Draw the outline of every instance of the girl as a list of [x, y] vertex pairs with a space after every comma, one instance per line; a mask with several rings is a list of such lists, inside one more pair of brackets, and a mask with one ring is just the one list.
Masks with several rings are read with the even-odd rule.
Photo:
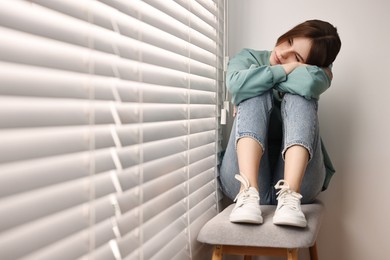
[[232, 101], [238, 108], [228, 145], [220, 169], [220, 179], [222, 191], [237, 203], [229, 216], [231, 222], [259, 224], [263, 222], [260, 204], [278, 204], [273, 219], [273, 224], [305, 227], [307, 223], [300, 207], [301, 203], [311, 203], [322, 190], [326, 189], [334, 170], [320, 138], [317, 110], [319, 97], [330, 85], [332, 77], [331, 66], [340, 50], [341, 42], [336, 28], [327, 22], [318, 20], [309, 20], [298, 25], [279, 37], [272, 52], [244, 49], [230, 60], [226, 77], [227, 87], [232, 96]]

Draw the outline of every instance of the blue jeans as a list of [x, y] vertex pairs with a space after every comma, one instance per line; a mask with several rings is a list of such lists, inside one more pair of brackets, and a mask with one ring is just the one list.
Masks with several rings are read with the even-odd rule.
[[321, 141], [319, 133], [319, 127], [317, 111], [319, 103], [315, 100], [308, 100], [300, 96], [287, 93], [283, 96], [280, 107], [275, 105], [272, 89], [270, 91], [258, 96], [246, 100], [240, 103], [237, 108], [237, 115], [234, 122], [228, 144], [219, 169], [219, 177], [221, 188], [224, 194], [233, 200], [238, 193], [240, 188], [240, 184], [233, 176], [239, 172], [236, 150], [236, 145], [239, 138], [246, 137], [250, 137], [257, 141], [261, 146], [263, 150], [263, 155], [261, 159], [259, 171], [258, 180], [260, 199], [260, 204], [264, 205], [269, 204], [277, 204], [274, 186], [278, 180], [283, 179], [284, 173], [284, 155], [286, 150], [293, 145], [300, 145], [306, 148], [309, 153], [309, 161], [301, 185], [302, 203], [310, 203], [314, 201], [317, 195], [321, 192], [325, 177], [325, 169], [321, 147]]

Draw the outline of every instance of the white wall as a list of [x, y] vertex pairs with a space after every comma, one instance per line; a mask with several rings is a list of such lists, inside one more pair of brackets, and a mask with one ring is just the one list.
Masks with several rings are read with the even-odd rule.
[[[285, 1], [239, 0], [229, 0], [229, 52], [231, 56], [244, 47], [271, 50], [278, 36], [297, 24], [306, 20], [315, 18], [329, 21], [337, 27], [342, 41], [342, 48], [334, 66], [334, 79], [331, 88], [321, 96], [319, 111], [322, 135], [332, 156], [337, 172], [331, 183], [330, 188], [319, 197], [326, 203], [327, 211], [318, 241], [320, 260], [354, 260], [389, 259], [390, 211], [390, 140], [390, 78], [390, 2], [385, 0], [360, 1], [348, 0], [341, 1], [337, 0], [320, 1], [306, 0]], [[309, 259], [304, 254], [303, 259]]]

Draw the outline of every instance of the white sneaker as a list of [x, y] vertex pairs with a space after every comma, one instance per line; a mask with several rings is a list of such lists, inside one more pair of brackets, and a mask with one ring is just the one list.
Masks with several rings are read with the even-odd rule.
[[301, 209], [301, 201], [302, 195], [294, 191], [290, 190], [288, 183], [283, 180], [279, 180], [275, 187], [277, 189], [282, 189], [277, 192], [278, 198], [277, 196], [278, 203], [273, 219], [273, 223], [277, 225], [287, 225], [301, 227], [306, 227], [307, 223], [306, 219]]
[[230, 221], [234, 223], [246, 223], [259, 224], [263, 223], [263, 219], [261, 215], [261, 212], [259, 203], [260, 199], [258, 191], [254, 187], [250, 187], [249, 181], [244, 175], [240, 175], [236, 174], [235, 178], [241, 182], [244, 188], [239, 193], [236, 197], [234, 201], [236, 204], [232, 211], [230, 215]]

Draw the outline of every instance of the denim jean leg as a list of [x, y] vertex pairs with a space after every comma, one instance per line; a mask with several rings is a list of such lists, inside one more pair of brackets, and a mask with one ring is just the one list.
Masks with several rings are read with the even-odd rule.
[[302, 202], [304, 204], [313, 202], [322, 190], [322, 189], [326, 174], [326, 169], [324, 163], [322, 151], [321, 146], [321, 140], [319, 137], [316, 142], [317, 142], [316, 147], [313, 152], [313, 155], [307, 166], [305, 174], [302, 181], [301, 188], [301, 194], [303, 195]]
[[[240, 184], [234, 177], [235, 174], [239, 174], [239, 169], [236, 148], [237, 141], [243, 137], [250, 137], [257, 141], [262, 148], [265, 149], [268, 124], [270, 111], [272, 110], [272, 92], [270, 91], [262, 95], [251, 98], [244, 101], [239, 104], [237, 110], [237, 115], [234, 122], [228, 144], [219, 171], [219, 176], [222, 190], [229, 198], [234, 199], [240, 188]], [[262, 169], [267, 167], [263, 156], [260, 166], [262, 173]]]
[[235, 174], [239, 173], [238, 161], [235, 148], [235, 138], [236, 118], [233, 124], [228, 143], [227, 147], [223, 156], [221, 164], [219, 168], [219, 179], [221, 188], [223, 193], [229, 198], [233, 201], [240, 188], [240, 184], [234, 177]]
[[285, 95], [282, 102], [281, 111], [283, 123], [283, 149], [274, 178], [274, 183], [283, 178], [284, 174], [284, 156], [287, 149], [294, 145], [300, 145], [306, 148], [309, 153], [309, 161], [302, 182], [301, 189], [301, 193], [303, 196], [302, 203], [309, 203], [314, 200], [321, 190], [325, 176], [325, 169], [323, 161], [319, 131], [319, 126], [317, 110], [318, 110], [318, 102], [315, 100], [308, 100], [298, 95], [286, 94]]

